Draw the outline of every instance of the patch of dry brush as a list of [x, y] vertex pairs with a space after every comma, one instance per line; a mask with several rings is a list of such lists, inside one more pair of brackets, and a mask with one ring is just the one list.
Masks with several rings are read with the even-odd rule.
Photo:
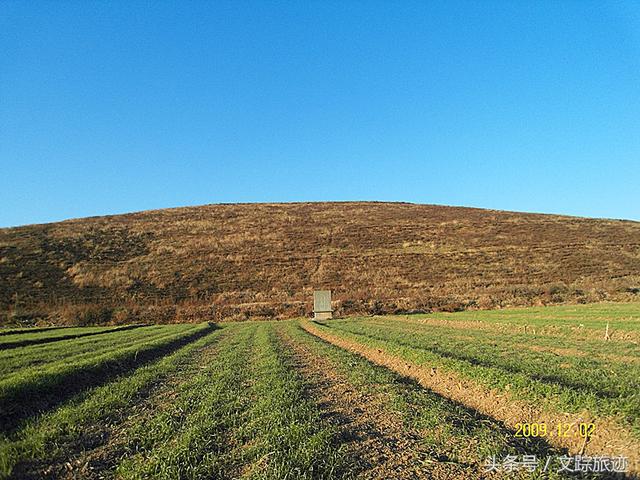
[[0, 323], [39, 323], [112, 324], [136, 322], [167, 322], [302, 316], [310, 313], [313, 288], [332, 288], [337, 314], [387, 313], [535, 305], [612, 300], [640, 300], [640, 222], [593, 219], [414, 204], [354, 202], [345, 203], [251, 204], [213, 205], [90, 218], [0, 230]]

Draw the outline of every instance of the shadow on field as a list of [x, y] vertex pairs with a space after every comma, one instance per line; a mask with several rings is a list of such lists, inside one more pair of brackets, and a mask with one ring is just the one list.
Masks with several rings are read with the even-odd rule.
[[0, 432], [9, 433], [19, 427], [21, 423], [56, 407], [82, 391], [102, 385], [120, 375], [125, 374], [145, 364], [168, 354], [210, 333], [220, 327], [210, 322], [208, 327], [154, 348], [140, 352], [132, 352], [125, 358], [111, 359], [101, 363], [83, 366], [64, 375], [47, 377], [36, 383], [9, 393], [0, 397]]
[[506, 447], [513, 450], [519, 454], [532, 455], [543, 457], [554, 455], [568, 455], [568, 450], [555, 447], [541, 437], [515, 437], [515, 431], [492, 417], [470, 407], [441, 395], [421, 385], [417, 380], [394, 372], [396, 377], [396, 382], [405, 385], [408, 392], [412, 391], [416, 393], [426, 394], [435, 398], [444, 405], [446, 405], [445, 409], [457, 413], [444, 419], [447, 423], [456, 429], [470, 434], [479, 433], [484, 429], [488, 429], [493, 432], [497, 432], [500, 437], [504, 439]]
[[151, 324], [137, 324], [133, 325], [129, 325], [95, 332], [79, 333], [56, 337], [48, 337], [36, 339], [29, 339], [11, 343], [10, 344], [0, 345], [0, 350], [6, 350], [33, 345], [43, 344], [61, 341], [64, 340], [74, 339], [91, 336], [100, 335], [130, 330], [142, 327], [148, 326]]

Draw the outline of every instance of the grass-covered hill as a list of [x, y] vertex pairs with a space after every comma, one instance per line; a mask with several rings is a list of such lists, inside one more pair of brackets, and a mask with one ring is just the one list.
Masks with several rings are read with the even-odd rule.
[[3, 324], [56, 323], [94, 324], [109, 323], [193, 321], [309, 315], [313, 288], [332, 289], [338, 314], [446, 310], [609, 300], [640, 300], [640, 222], [594, 219], [415, 204], [354, 202], [350, 203], [229, 204], [158, 210], [122, 215], [86, 218], [56, 223], [0, 229], [0, 320]]

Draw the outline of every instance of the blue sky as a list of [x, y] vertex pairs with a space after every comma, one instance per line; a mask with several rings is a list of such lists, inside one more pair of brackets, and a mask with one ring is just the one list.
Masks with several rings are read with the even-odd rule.
[[538, 1], [414, 2], [408, 1], [233, 1], [227, 2], [45, 2], [0, 2], [0, 226], [47, 222], [76, 217], [209, 203], [341, 200], [391, 200], [640, 220], [640, 4], [636, 2]]

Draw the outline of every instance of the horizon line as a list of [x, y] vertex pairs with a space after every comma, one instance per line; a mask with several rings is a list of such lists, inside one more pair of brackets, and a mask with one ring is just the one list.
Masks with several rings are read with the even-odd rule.
[[401, 200], [323, 200], [319, 201], [278, 201], [272, 202], [268, 201], [244, 202], [216, 202], [201, 204], [184, 205], [128, 211], [66, 218], [58, 220], [5, 226], [0, 226], [0, 230], [49, 225], [91, 219], [98, 219], [155, 212], [212, 206], [239, 206], [262, 205], [331, 204], [390, 204], [424, 206], [480, 210], [504, 213], [513, 213], [529, 215], [537, 215], [556, 216], [592, 220], [615, 221], [639, 223], [640, 220], [625, 218], [588, 216], [553, 212], [528, 211], [501, 209], [464, 205], [456, 205], [433, 203], [424, 203]]

